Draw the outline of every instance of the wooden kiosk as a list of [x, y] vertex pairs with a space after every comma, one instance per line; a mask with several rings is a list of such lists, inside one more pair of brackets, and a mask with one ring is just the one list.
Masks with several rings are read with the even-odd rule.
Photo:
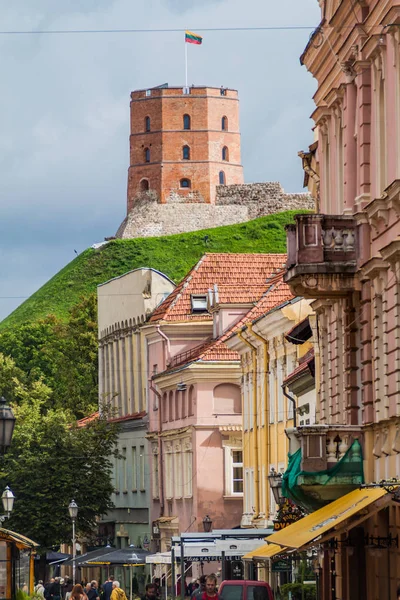
[[18, 588], [29, 594], [33, 594], [34, 582], [34, 562], [35, 548], [39, 545], [20, 534], [0, 527], [0, 600], [15, 600]]

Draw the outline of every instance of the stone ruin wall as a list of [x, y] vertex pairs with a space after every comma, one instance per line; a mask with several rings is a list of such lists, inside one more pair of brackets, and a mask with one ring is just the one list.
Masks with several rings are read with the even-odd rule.
[[216, 204], [205, 204], [198, 198], [183, 198], [176, 195], [165, 204], [160, 204], [154, 191], [144, 192], [135, 200], [135, 205], [123, 222], [116, 233], [117, 238], [151, 237], [181, 233], [226, 225], [242, 223], [263, 216], [289, 210], [315, 210], [315, 201], [308, 193], [286, 194], [278, 181], [263, 183], [217, 186], [216, 191]]

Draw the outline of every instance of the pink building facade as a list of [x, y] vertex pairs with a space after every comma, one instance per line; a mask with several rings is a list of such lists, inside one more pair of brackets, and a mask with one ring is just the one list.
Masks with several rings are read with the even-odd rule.
[[146, 338], [149, 379], [149, 422], [148, 439], [151, 457], [151, 494], [150, 517], [153, 527], [154, 549], [165, 550], [169, 548], [171, 537], [184, 531], [191, 532], [203, 531], [203, 518], [210, 517], [213, 528], [232, 528], [240, 525], [243, 509], [243, 482], [241, 376], [240, 356], [224, 344], [225, 337], [261, 297], [267, 288], [269, 276], [282, 266], [286, 257], [278, 255], [206, 254], [201, 260], [153, 314], [142, 330]]
[[[364, 478], [367, 483], [400, 476], [400, 84], [400, 2], [395, 0], [334, 1], [319, 0], [322, 17], [300, 60], [317, 80], [318, 87], [314, 97], [316, 107], [313, 116], [318, 140], [307, 153], [301, 153], [307, 176], [317, 190], [318, 214], [297, 216], [296, 225], [288, 227], [288, 260], [285, 280], [295, 294], [314, 299], [313, 306], [318, 318], [319, 342], [316, 352], [319, 386], [317, 402], [317, 424], [312, 433], [319, 449], [308, 459], [308, 468], [317, 474], [338, 461], [339, 454], [331, 451], [335, 443], [356, 442], [361, 446]], [[400, 568], [399, 544], [386, 542], [400, 533], [400, 511], [389, 493], [386, 499], [359, 520], [357, 527], [336, 538], [338, 552], [320, 559], [323, 570], [321, 598], [330, 598], [334, 587], [335, 598], [352, 600], [396, 597]], [[366, 536], [380, 536], [386, 540], [379, 552], [375, 552]], [[304, 429], [295, 435], [304, 449], [311, 432]], [[337, 497], [345, 492], [346, 485], [337, 485]], [[352, 553], [345, 551], [345, 542], [353, 548]]]

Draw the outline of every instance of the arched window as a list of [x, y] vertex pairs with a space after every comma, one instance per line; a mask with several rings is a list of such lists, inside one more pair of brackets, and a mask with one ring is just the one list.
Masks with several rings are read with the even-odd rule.
[[182, 147], [182, 158], [185, 160], [190, 160], [190, 147], [186, 145]]
[[146, 116], [145, 119], [145, 130], [146, 132], [150, 132], [151, 128], [151, 120], [149, 116]]
[[228, 120], [226, 116], [223, 116], [221, 120], [221, 129], [224, 130], [228, 130]]
[[142, 179], [140, 182], [140, 190], [141, 192], [148, 191], [149, 189], [149, 180], [147, 179]]
[[149, 161], [150, 163], [150, 150], [149, 148], [145, 148], [144, 151], [144, 161], [148, 163]]
[[180, 180], [180, 187], [183, 188], [191, 188], [191, 181], [189, 179], [185, 178], [184, 178]]
[[229, 152], [227, 147], [225, 145], [222, 149], [222, 160], [225, 161], [229, 161]]
[[226, 183], [225, 175], [224, 171], [220, 171], [219, 174], [219, 184], [221, 185], [225, 185]]
[[183, 117], [183, 129], [186, 130], [190, 130], [191, 128], [191, 117], [187, 114], [186, 113]]

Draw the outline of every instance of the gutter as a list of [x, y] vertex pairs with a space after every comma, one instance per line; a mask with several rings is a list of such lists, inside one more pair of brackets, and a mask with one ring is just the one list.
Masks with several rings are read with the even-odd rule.
[[282, 384], [281, 388], [284, 395], [293, 405], [293, 427], [296, 428], [297, 426], [297, 412], [296, 401], [294, 397], [289, 394], [286, 390], [287, 385], [286, 384]]
[[171, 357], [170, 341], [168, 337], [161, 331], [160, 326], [161, 325], [157, 325], [156, 328], [157, 331], [160, 336], [166, 341], [167, 347], [167, 348], [166, 358], [165, 363], [167, 367], [169, 361]]
[[251, 349], [252, 358], [253, 380], [253, 425], [254, 447], [254, 492], [255, 504], [254, 509], [256, 515], [259, 515], [259, 468], [258, 445], [257, 415], [257, 351], [256, 347], [243, 337], [242, 332], [239, 331], [237, 334], [241, 341]]
[[[263, 461], [266, 471], [266, 477], [268, 477], [269, 469], [268, 467], [271, 463], [271, 451], [270, 434], [269, 411], [270, 406], [269, 389], [269, 384], [268, 377], [270, 360], [268, 344], [268, 340], [266, 339], [258, 333], [254, 331], [252, 322], [247, 325], [247, 326], [252, 335], [261, 341], [264, 347], [264, 386], [265, 404], [264, 413], [265, 431], [268, 432], [265, 446], [262, 450], [263, 456]], [[267, 495], [266, 501], [267, 499], [268, 512], [270, 512], [270, 495]]]

